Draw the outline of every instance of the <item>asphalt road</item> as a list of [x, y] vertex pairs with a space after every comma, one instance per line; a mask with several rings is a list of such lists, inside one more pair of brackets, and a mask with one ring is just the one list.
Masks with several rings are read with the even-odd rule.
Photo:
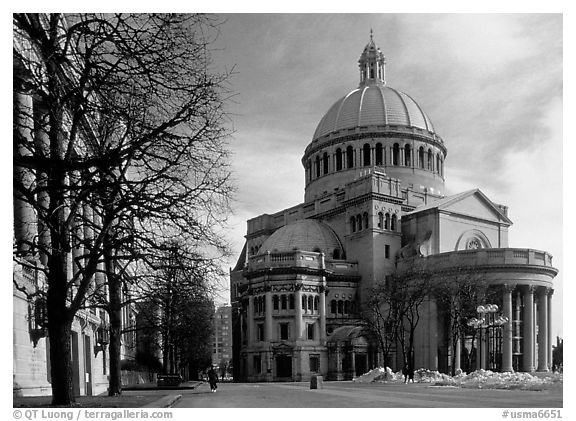
[[309, 383], [220, 383], [216, 393], [211, 393], [208, 385], [204, 384], [196, 389], [182, 392], [182, 397], [173, 408], [386, 408], [559, 408], [563, 407], [562, 388], [543, 391], [493, 390], [465, 389], [450, 387], [431, 386], [427, 384], [379, 383], [325, 382], [322, 390], [309, 390]]

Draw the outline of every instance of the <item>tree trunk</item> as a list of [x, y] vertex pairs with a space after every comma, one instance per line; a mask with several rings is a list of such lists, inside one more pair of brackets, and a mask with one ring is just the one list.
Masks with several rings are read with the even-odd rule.
[[121, 314], [122, 309], [121, 300], [121, 282], [116, 275], [111, 272], [112, 268], [107, 267], [108, 276], [108, 280], [110, 299], [109, 307], [110, 325], [110, 342], [109, 346], [110, 360], [110, 370], [108, 396], [120, 396], [122, 392], [121, 365], [121, 331], [122, 327]]
[[67, 294], [66, 269], [66, 260], [64, 252], [54, 252], [50, 260], [49, 265], [47, 300], [48, 330], [50, 345], [50, 359], [52, 386], [52, 405], [69, 405], [75, 402], [73, 387], [72, 352], [71, 348], [72, 318], [68, 317], [69, 312], [66, 303]]

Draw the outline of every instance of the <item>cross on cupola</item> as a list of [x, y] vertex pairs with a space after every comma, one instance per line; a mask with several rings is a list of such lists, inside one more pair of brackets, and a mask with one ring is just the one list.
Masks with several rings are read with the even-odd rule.
[[385, 65], [386, 63], [384, 55], [375, 44], [373, 38], [373, 32], [371, 28], [370, 33], [370, 41], [365, 47], [359, 59], [360, 77], [360, 86], [371, 84], [386, 84], [385, 71]]

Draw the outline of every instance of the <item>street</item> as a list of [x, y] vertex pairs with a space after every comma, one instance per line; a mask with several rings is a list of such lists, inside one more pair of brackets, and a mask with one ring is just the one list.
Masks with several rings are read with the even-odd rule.
[[219, 383], [217, 392], [212, 394], [209, 387], [206, 383], [194, 390], [181, 391], [182, 397], [173, 408], [351, 408], [531, 408], [559, 408], [563, 406], [562, 389], [539, 391], [465, 389], [452, 387], [431, 386], [424, 383], [409, 384], [397, 383], [355, 383], [349, 382], [325, 382], [322, 390], [309, 390], [309, 383]]

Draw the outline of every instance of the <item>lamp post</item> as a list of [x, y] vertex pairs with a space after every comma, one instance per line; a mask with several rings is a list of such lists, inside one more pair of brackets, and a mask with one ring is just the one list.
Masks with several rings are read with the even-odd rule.
[[[490, 369], [496, 369], [497, 367], [496, 356], [498, 352], [498, 345], [499, 341], [497, 336], [499, 336], [496, 329], [508, 322], [508, 318], [501, 315], [496, 315], [499, 309], [497, 304], [489, 304], [485, 305], [479, 305], [476, 310], [478, 314], [478, 318], [473, 318], [467, 321], [467, 325], [479, 331], [479, 363], [477, 368], [482, 369], [484, 368], [484, 364], [482, 352], [483, 347], [482, 330], [486, 328], [485, 339], [487, 343], [488, 363]], [[490, 336], [490, 329], [493, 329], [493, 333]], [[492, 340], [489, 339], [492, 335]]]

